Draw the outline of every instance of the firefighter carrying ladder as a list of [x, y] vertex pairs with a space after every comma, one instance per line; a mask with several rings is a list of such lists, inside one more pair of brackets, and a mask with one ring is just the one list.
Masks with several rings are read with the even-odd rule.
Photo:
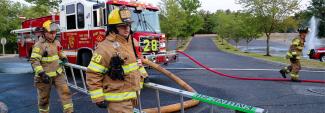
[[[181, 113], [184, 113], [184, 106], [183, 101], [184, 103], [184, 97], [192, 99], [199, 101], [203, 103], [209, 104], [210, 108], [210, 113], [214, 113], [214, 107], [220, 107], [235, 111], [237, 113], [267, 113], [267, 111], [261, 108], [251, 106], [240, 103], [230, 101], [201, 94], [187, 91], [174, 88], [157, 84], [149, 82], [144, 84], [145, 88], [149, 88], [155, 90], [156, 96], [157, 105], [158, 113], [160, 113], [160, 106], [161, 108], [160, 101], [159, 92], [163, 92], [175, 95], [178, 95], [180, 98], [181, 109]], [[71, 73], [71, 78], [70, 79], [66, 78], [69, 86], [74, 89], [88, 95], [89, 94], [87, 88], [84, 76], [84, 72], [82, 72], [87, 70], [87, 68], [85, 67], [69, 63], [66, 63], [65, 66], [69, 68], [63, 68], [65, 72], [70, 71]], [[138, 98], [139, 104], [139, 108], [134, 110], [135, 113], [145, 113], [142, 108], [141, 98]], [[75, 70], [78, 70], [80, 74], [81, 81], [78, 81], [76, 78]]]

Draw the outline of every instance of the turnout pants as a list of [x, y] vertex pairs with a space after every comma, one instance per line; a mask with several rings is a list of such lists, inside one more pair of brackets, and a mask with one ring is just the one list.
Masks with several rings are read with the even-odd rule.
[[132, 100], [127, 100], [115, 102], [108, 102], [108, 109], [107, 107], [108, 113], [134, 113], [134, 106], [137, 106], [138, 104], [137, 99], [130, 99]]
[[284, 69], [287, 75], [288, 74], [290, 73], [291, 79], [296, 80], [300, 79], [299, 78], [299, 72], [301, 69], [301, 67], [300, 60], [296, 60], [298, 61], [290, 61], [291, 65], [288, 66], [284, 68]]
[[63, 110], [64, 113], [72, 113], [73, 111], [73, 106], [70, 91], [66, 82], [65, 78], [63, 74], [62, 74], [51, 78], [49, 85], [42, 82], [40, 77], [35, 77], [35, 85], [37, 88], [38, 97], [38, 101], [39, 113], [49, 113], [49, 109], [50, 107], [49, 103], [51, 88], [52, 84], [54, 85], [60, 98], [62, 104]]

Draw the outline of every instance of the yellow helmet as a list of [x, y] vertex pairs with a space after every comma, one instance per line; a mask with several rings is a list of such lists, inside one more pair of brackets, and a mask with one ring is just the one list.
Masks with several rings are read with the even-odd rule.
[[44, 22], [42, 26], [45, 30], [45, 31], [50, 32], [52, 32], [57, 31], [58, 27], [56, 23], [51, 21], [52, 20], [48, 20]]
[[108, 20], [108, 24], [111, 25], [126, 24], [130, 24], [132, 21], [131, 16], [131, 12], [125, 7], [120, 8], [122, 9], [117, 8], [112, 11], [109, 15]]

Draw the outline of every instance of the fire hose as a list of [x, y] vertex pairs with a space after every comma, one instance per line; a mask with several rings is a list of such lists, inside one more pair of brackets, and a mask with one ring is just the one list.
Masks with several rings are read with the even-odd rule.
[[[193, 88], [181, 79], [169, 71], [163, 68], [159, 65], [152, 62], [146, 59], [144, 59], [143, 62], [145, 64], [160, 72], [161, 72], [174, 81], [183, 88], [188, 91], [192, 92], [196, 92]], [[160, 109], [161, 112], [163, 113], [167, 113], [179, 111], [181, 108], [181, 104], [179, 103], [175, 103], [177, 104], [166, 105], [168, 106], [162, 106]], [[184, 101], [184, 108], [189, 108], [195, 106], [199, 104], [199, 101], [193, 100], [187, 100], [189, 101]], [[147, 113], [156, 113], [158, 112], [158, 108], [147, 108], [149, 109], [145, 109], [143, 110]]]
[[[178, 51], [176, 52], [180, 53], [188, 58], [196, 64], [205, 69], [209, 71], [219, 75], [222, 76], [235, 79], [244, 80], [252, 80], [269, 81], [291, 81], [290, 79], [278, 78], [267, 78], [251, 77], [243, 77], [231, 75], [222, 73], [222, 72], [217, 71], [210, 68], [205, 65], [204, 65], [197, 60], [191, 56], [182, 51]], [[314, 83], [325, 83], [325, 80], [301, 80], [301, 82]]]

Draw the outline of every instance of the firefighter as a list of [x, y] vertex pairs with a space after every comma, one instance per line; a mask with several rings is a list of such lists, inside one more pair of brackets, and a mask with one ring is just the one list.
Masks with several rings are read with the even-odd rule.
[[38, 105], [40, 113], [49, 113], [50, 107], [49, 101], [50, 97], [51, 87], [53, 83], [60, 97], [64, 113], [73, 113], [73, 105], [70, 92], [64, 76], [64, 73], [60, 63], [66, 63], [67, 59], [62, 50], [59, 41], [55, 40], [56, 32], [58, 27], [55, 23], [50, 20], [43, 22], [42, 27], [36, 30], [42, 33], [42, 37], [40, 37], [39, 41], [34, 45], [30, 59], [30, 61], [33, 67], [35, 75], [34, 82], [37, 89], [38, 97]]
[[302, 51], [304, 47], [304, 44], [306, 36], [309, 30], [308, 31], [308, 27], [302, 27], [298, 29], [299, 35], [299, 37], [297, 37], [292, 40], [292, 44], [291, 44], [288, 52], [287, 53], [286, 58], [290, 60], [291, 65], [288, 66], [280, 70], [280, 72], [283, 78], [286, 78], [286, 74], [289, 74], [290, 72], [291, 80], [295, 82], [300, 82], [299, 77], [299, 71], [301, 68], [300, 60], [301, 58]]
[[114, 9], [109, 15], [108, 20], [108, 30], [106, 38], [103, 42], [99, 43], [94, 53], [88, 68], [86, 79], [89, 90], [90, 95], [92, 100], [98, 107], [107, 109], [109, 113], [133, 113], [133, 109], [137, 104], [137, 98], [143, 83], [143, 79], [147, 76], [147, 72], [141, 64], [141, 57], [137, 58], [136, 48], [134, 46], [136, 42], [131, 36], [131, 12], [127, 8], [122, 6], [122, 7]]

